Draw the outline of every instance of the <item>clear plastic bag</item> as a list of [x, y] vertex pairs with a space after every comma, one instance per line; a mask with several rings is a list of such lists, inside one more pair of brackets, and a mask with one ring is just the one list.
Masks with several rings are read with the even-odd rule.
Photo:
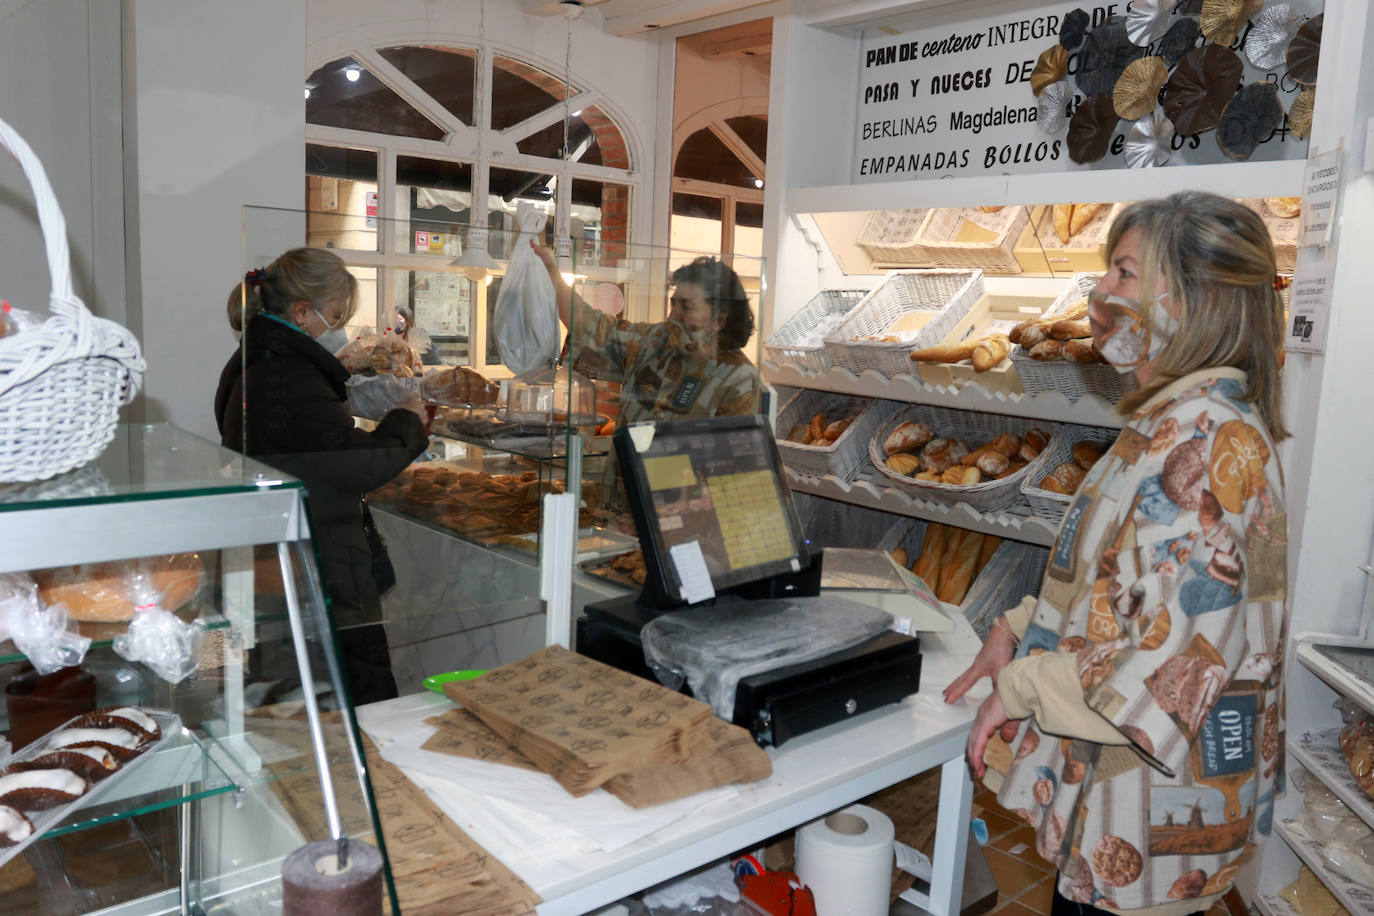
[[0, 573], [0, 638], [9, 638], [27, 658], [40, 675], [46, 675], [81, 663], [92, 641], [71, 630], [68, 610], [61, 604], [45, 606], [39, 595], [37, 584], [27, 575], [22, 573]]
[[179, 683], [196, 670], [205, 636], [205, 627], [200, 619], [188, 623], [162, 607], [165, 597], [162, 585], [146, 565], [134, 564], [124, 580], [129, 599], [133, 602], [135, 610], [126, 632], [113, 639], [113, 648], [117, 654], [131, 662], [140, 662], [168, 683]]
[[721, 862], [665, 883], [645, 893], [643, 900], [644, 907], [653, 916], [686, 916], [690, 914], [719, 913], [718, 905], [722, 903], [739, 903], [740, 895], [734, 872], [729, 862]]
[[729, 722], [733, 719], [736, 689], [740, 678], [815, 659], [855, 646], [891, 627], [893, 615], [857, 601], [828, 597], [772, 599], [753, 601], [724, 597], [711, 606], [665, 614], [645, 625], [641, 634], [646, 660], [661, 682], [675, 690], [685, 679], [696, 697], [709, 704], [717, 716]]
[[0, 305], [0, 337], [8, 336], [37, 328], [43, 324], [46, 319], [38, 314], [11, 306], [7, 301]]
[[554, 287], [542, 260], [529, 244], [538, 237], [546, 219], [545, 213], [523, 203], [518, 209], [517, 220], [520, 228], [500, 290], [493, 319], [494, 333], [503, 363], [517, 375], [552, 366], [557, 356], [559, 345], [559, 321]]
[[372, 376], [351, 375], [346, 383], [348, 410], [355, 416], [379, 421], [390, 411], [401, 407], [419, 397], [420, 381], [418, 377], [403, 378], [385, 374]]
[[1323, 841], [1329, 841], [1341, 826], [1342, 822], [1351, 815], [1350, 810], [1332, 793], [1323, 785], [1316, 783], [1310, 783], [1304, 794], [1304, 807], [1301, 818], [1305, 828], [1310, 835]]

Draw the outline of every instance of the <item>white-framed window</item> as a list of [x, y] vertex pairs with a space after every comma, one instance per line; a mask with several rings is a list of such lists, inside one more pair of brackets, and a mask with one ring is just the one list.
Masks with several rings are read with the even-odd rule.
[[[568, 240], [580, 274], [614, 266], [630, 242], [630, 198], [638, 190], [629, 140], [596, 90], [491, 47], [385, 44], [330, 60], [306, 78], [306, 244], [335, 248], [362, 280], [357, 325], [391, 326], [399, 306], [436, 341], [433, 359], [500, 370], [487, 346], [488, 295], [511, 253], [517, 205], [529, 203], [550, 214], [545, 241]], [[453, 263], [472, 244], [484, 247], [498, 265], [496, 270], [454, 270]]]

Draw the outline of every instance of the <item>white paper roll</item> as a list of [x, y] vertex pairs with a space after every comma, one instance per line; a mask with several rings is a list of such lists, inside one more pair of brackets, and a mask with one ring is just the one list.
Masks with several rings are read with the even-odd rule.
[[801, 827], [796, 834], [796, 868], [798, 877], [814, 892], [818, 916], [884, 916], [888, 915], [893, 861], [894, 825], [886, 815], [865, 805], [853, 805]]

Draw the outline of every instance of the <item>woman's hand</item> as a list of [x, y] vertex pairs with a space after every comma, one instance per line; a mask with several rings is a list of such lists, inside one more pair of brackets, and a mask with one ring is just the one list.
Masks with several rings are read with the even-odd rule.
[[984, 644], [969, 668], [948, 685], [944, 692], [945, 703], [952, 703], [960, 698], [984, 676], [990, 677], [995, 681], [1000, 672], [1013, 658], [1015, 647], [1015, 638], [1008, 623], [1000, 617], [990, 631]]
[[981, 705], [970, 731], [966, 746], [966, 759], [974, 778], [980, 780], [984, 777], [986, 770], [984, 756], [988, 744], [992, 736], [999, 731], [1003, 739], [1008, 742], [1013, 741], [1019, 726], [1019, 720], [1010, 720], [999, 695], [995, 690]]
[[555, 255], [553, 251], [550, 247], [540, 244], [534, 237], [529, 240], [530, 247], [535, 252], [542, 262], [552, 278], [555, 278], [555, 284], [559, 277], [559, 273], [557, 269]]

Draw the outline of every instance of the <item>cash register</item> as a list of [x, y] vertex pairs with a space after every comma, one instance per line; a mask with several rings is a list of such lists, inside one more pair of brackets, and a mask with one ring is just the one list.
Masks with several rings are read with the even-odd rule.
[[[789, 613], [843, 615], [848, 598], [819, 597], [824, 553], [807, 542], [785, 480], [771, 430], [762, 416], [743, 416], [635, 424], [617, 429], [613, 441], [645, 560], [646, 578], [640, 595], [586, 605], [577, 627], [578, 652], [648, 679], [656, 678], [645, 658], [644, 627], [664, 615], [707, 616], [722, 604], [747, 625], [752, 608], [759, 608], [762, 626], [769, 626], [764, 609], [786, 604]], [[904, 698], [919, 689], [920, 639], [880, 626], [877, 634], [810, 660], [756, 671], [740, 678], [733, 694], [733, 716], [717, 713], [750, 731], [760, 745], [779, 745], [798, 735]], [[856, 618], [872, 608], [854, 604]], [[765, 630], [757, 631], [762, 643], [769, 637]]]

